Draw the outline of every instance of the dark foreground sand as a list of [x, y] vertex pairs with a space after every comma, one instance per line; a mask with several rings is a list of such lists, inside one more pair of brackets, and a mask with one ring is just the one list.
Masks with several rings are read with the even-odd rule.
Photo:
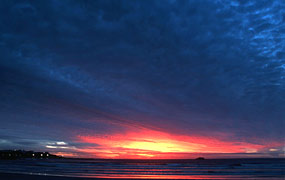
[[[75, 177], [71, 177], [57, 176], [39, 175], [20, 174], [9, 173], [0, 173], [0, 180], [96, 180], [100, 179], [109, 180], [129, 180], [131, 179], [115, 178], [91, 178]], [[138, 179], [136, 180], [140, 180], [142, 179]], [[159, 179], [162, 180], [164, 179]]]
[[36, 175], [20, 174], [4, 173], [0, 173], [0, 180], [83, 180], [100, 179], [98, 178], [86, 178], [74, 177], [70, 177], [52, 176]]
[[[69, 177], [57, 176], [39, 175], [20, 174], [7, 173], [0, 173], [0, 180], [96, 180], [100, 179], [109, 180], [129, 180], [131, 179], [115, 178], [92, 178], [74, 177]], [[138, 179], [136, 180], [140, 180], [142, 179]], [[159, 179], [162, 180], [164, 179]]]
[[[39, 175], [20, 174], [6, 173], [0, 173], [0, 180], [95, 180], [101, 179], [108, 180], [130, 180], [132, 179], [114, 178], [92, 178], [74, 177], [69, 177], [57, 176]], [[284, 180], [285, 177], [280, 176], [278, 177], [267, 177], [249, 178], [237, 178], [239, 177], [233, 178], [233, 179], [236, 180], [244, 179], [253, 180], [253, 179], [258, 180], [270, 180], [274, 179], [279, 180]], [[208, 178], [211, 180], [227, 180], [229, 179], [225, 177], [226, 178]], [[209, 179], [207, 178], [200, 178], [203, 179]], [[228, 178], [231, 180], [232, 178]], [[138, 179], [136, 180], [140, 180], [142, 179]], [[158, 180], [162, 180], [164, 179], [160, 179]], [[168, 178], [167, 180], [169, 180]]]

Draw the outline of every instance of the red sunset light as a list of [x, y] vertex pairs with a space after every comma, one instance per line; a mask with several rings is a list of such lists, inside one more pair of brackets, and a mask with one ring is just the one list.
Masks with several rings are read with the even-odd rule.
[[197, 136], [189, 136], [171, 135], [169, 134], [151, 130], [143, 130], [139, 132], [129, 132], [125, 134], [117, 134], [102, 136], [79, 136], [80, 141], [87, 143], [99, 145], [94, 147], [92, 146], [80, 150], [80, 151], [92, 154], [98, 157], [103, 158], [187, 158], [189, 155], [189, 153], [254, 153], [266, 147], [265, 145], [254, 144], [243, 142], [236, 142], [224, 141], [214, 138], [205, 137]]

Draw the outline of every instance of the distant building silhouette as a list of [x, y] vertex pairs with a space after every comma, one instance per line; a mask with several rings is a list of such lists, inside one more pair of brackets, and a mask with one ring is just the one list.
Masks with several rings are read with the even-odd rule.
[[0, 150], [0, 159], [16, 159], [27, 158], [44, 159], [48, 159], [61, 158], [61, 157], [51, 154], [47, 152], [36, 152], [32, 151], [16, 150]]

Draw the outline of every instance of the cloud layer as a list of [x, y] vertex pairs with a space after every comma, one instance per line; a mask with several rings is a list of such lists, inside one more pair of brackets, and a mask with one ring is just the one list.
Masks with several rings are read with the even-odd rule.
[[[1, 12], [0, 21], [0, 100], [1, 126], [0, 131], [1, 147], [23, 147], [21, 142], [63, 141], [76, 144], [77, 137], [102, 134], [116, 134], [138, 129], [147, 129], [181, 135], [213, 137], [226, 141], [242, 141], [246, 143], [284, 142], [285, 112], [285, 56], [284, 52], [285, 4], [282, 0], [272, 1], [253, 0], [244, 2], [212, 0], [198, 1], [103, 1], [41, 1], [37, 2], [21, 1], [2, 1], [0, 8]], [[36, 143], [35, 147], [40, 148], [45, 147]]]

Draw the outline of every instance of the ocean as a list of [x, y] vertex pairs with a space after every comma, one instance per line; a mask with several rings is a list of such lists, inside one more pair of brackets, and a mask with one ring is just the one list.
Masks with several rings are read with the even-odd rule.
[[194, 160], [183, 159], [173, 160], [127, 160], [89, 159], [25, 159], [21, 160], [0, 160], [0, 173], [12, 173], [21, 174], [58, 176], [77, 177], [104, 178], [117, 178], [140, 179], [285, 179], [285, 159], [216, 159]]

